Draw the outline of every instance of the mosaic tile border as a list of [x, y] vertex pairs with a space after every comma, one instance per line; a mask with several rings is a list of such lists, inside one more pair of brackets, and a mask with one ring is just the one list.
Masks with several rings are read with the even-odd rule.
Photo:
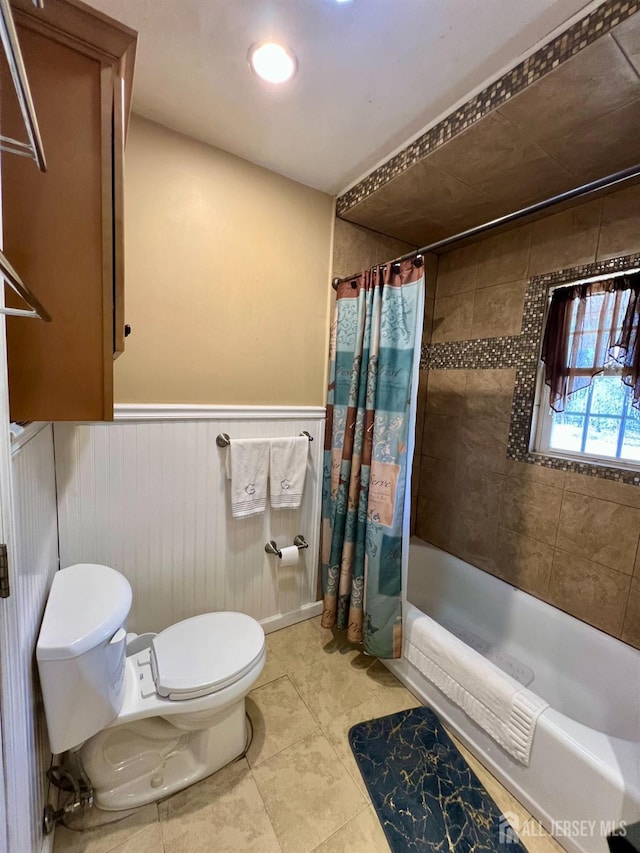
[[521, 336], [506, 336], [493, 338], [459, 341], [423, 345], [421, 354], [420, 369], [463, 369], [463, 364], [465, 369], [487, 369], [516, 367], [520, 364], [521, 352]]
[[529, 452], [542, 331], [549, 289], [557, 285], [593, 276], [640, 267], [640, 253], [630, 255], [532, 277], [528, 280], [520, 335], [514, 336], [423, 345], [420, 369], [492, 369], [517, 368], [512, 405], [507, 457], [513, 460], [640, 486], [640, 472], [586, 462], [581, 462]]
[[391, 180], [517, 94], [640, 10], [640, 0], [607, 0], [603, 4], [486, 88], [376, 169], [356, 185], [337, 198], [336, 215], [342, 215]]

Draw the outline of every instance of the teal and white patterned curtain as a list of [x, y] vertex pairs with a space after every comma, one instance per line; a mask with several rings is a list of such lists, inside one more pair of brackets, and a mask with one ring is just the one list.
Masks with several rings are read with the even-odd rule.
[[365, 652], [383, 658], [400, 657], [402, 646], [402, 620], [401, 599], [403, 518], [408, 461], [409, 418], [418, 330], [421, 326], [424, 280], [422, 258], [377, 267], [339, 283], [331, 339], [329, 384], [323, 479], [322, 537], [323, 627], [346, 628], [349, 641], [363, 643]]

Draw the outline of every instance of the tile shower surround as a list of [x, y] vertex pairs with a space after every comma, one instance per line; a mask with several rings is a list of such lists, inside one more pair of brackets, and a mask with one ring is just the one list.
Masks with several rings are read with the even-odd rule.
[[483, 90], [384, 163], [337, 199], [336, 214], [341, 216], [396, 177], [535, 82], [640, 10], [640, 0], [607, 0], [603, 4]]
[[420, 364], [422, 370], [459, 369], [481, 370], [513, 367], [517, 369], [513, 398], [507, 455], [511, 459], [551, 468], [633, 484], [640, 485], [640, 472], [547, 456], [529, 451], [543, 324], [548, 294], [551, 287], [589, 277], [640, 267], [640, 253], [628, 256], [567, 269], [546, 275], [534, 276], [530, 279], [525, 294], [521, 335], [436, 344], [423, 344]]
[[640, 187], [636, 185], [442, 255], [437, 274], [431, 339], [424, 345], [418, 404], [418, 421], [412, 490], [416, 509], [415, 532], [421, 537], [524, 590], [629, 643], [640, 647], [640, 493], [635, 472], [529, 455], [528, 439], [546, 289], [571, 277], [628, 268], [640, 262]]

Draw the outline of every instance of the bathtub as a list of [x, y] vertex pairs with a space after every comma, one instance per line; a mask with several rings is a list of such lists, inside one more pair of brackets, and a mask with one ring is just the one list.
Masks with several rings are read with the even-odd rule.
[[[410, 546], [405, 627], [427, 614], [486, 655], [550, 704], [538, 720], [529, 766], [519, 764], [405, 659], [386, 662], [399, 679], [435, 711], [459, 738], [567, 850], [603, 853], [607, 850], [606, 836], [616, 825], [640, 821], [640, 652], [539, 600], [437, 548], [414, 538]], [[517, 819], [510, 818], [517, 830]]]

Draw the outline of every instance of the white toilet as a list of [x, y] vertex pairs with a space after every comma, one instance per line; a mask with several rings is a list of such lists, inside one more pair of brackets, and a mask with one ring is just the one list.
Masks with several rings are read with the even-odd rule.
[[262, 671], [266, 654], [263, 628], [249, 615], [233, 612], [208, 613], [184, 620], [155, 635], [143, 635], [128, 643], [124, 625], [131, 606], [132, 594], [128, 581], [114, 569], [102, 565], [80, 564], [60, 570], [55, 575], [47, 603], [36, 651], [52, 753], [78, 749], [82, 764], [94, 790], [97, 806], [108, 811], [126, 809], [158, 800], [216, 771], [243, 753], [246, 743], [245, 697]]

